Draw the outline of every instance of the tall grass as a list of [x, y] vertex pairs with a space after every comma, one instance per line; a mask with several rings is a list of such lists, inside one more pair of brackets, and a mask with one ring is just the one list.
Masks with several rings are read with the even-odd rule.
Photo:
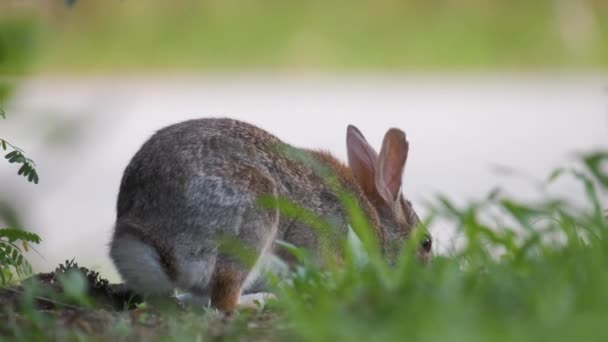
[[[566, 198], [547, 198], [537, 203], [522, 203], [493, 192], [484, 200], [459, 207], [446, 198], [439, 198], [426, 225], [440, 218], [456, 224], [465, 242], [452, 255], [438, 256], [427, 266], [415, 262], [416, 238], [410, 241], [397, 265], [387, 270], [377, 254], [369, 253], [368, 262], [363, 264], [347, 258], [343, 269], [320, 270], [302, 254], [303, 266], [291, 275], [290, 280], [278, 286], [279, 304], [285, 311], [295, 335], [303, 340], [318, 341], [389, 341], [393, 340], [456, 341], [535, 341], [608, 340], [608, 331], [605, 327], [608, 317], [608, 223], [600, 201], [601, 193], [608, 190], [608, 175], [602, 167], [608, 160], [608, 154], [598, 153], [585, 156], [579, 169], [555, 171], [548, 183], [560, 177], [575, 177], [586, 195], [586, 206], [578, 208]], [[374, 251], [375, 247], [364, 241], [363, 249]]]

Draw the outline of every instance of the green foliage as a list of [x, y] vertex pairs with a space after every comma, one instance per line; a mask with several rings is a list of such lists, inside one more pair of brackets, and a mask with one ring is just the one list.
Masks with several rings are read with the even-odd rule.
[[[40, 69], [53, 72], [153, 71], [157, 72], [178, 71], [270, 69], [276, 70], [384, 71], [428, 69], [455, 70], [536, 69], [587, 68], [593, 70], [608, 66], [608, 13], [605, 0], [556, 1], [552, 0], [468, 1], [389, 0], [365, 1], [336, 0], [332, 1], [312, 0], [302, 2], [225, 0], [167, 2], [162, 0], [149, 0], [143, 12], [139, 1], [62, 1], [56, 0], [47, 17], [41, 16], [40, 21], [44, 27], [45, 54], [41, 58]], [[578, 14], [563, 17], [564, 11]]]
[[[30, 19], [20, 17], [0, 16], [0, 76], [12, 76], [24, 74], [28, 69], [31, 63], [33, 57], [36, 44], [36, 39], [37, 25]], [[21, 164], [18, 170], [18, 175], [26, 177], [29, 182], [38, 183], [39, 177], [33, 161], [25, 156], [24, 151], [4, 139], [0, 138], [0, 149], [5, 152], [9, 152], [5, 156], [9, 163]], [[3, 106], [13, 92], [15, 84], [10, 78], [6, 78], [0, 77], [0, 117], [6, 120], [6, 112]]]
[[[32, 272], [31, 266], [23, 256], [23, 253], [29, 251], [29, 243], [40, 244], [40, 238], [38, 235], [14, 228], [0, 229], [0, 284], [5, 284], [31, 274]], [[3, 139], [0, 139], [0, 149], [6, 151], [12, 149], [5, 157], [9, 163], [22, 164], [18, 171], [18, 175], [26, 177], [28, 181], [38, 184], [39, 178], [34, 162], [30, 159], [26, 158], [23, 151]], [[4, 119], [6, 116], [3, 110], [0, 114]], [[16, 244], [17, 242], [21, 242], [23, 250]]]
[[[300, 265], [280, 278], [270, 278], [278, 300], [267, 309], [253, 314], [240, 312], [228, 322], [213, 312], [201, 314], [191, 312], [155, 311], [143, 306], [124, 316], [111, 316], [105, 329], [97, 337], [104, 339], [132, 339], [142, 336], [156, 340], [197, 340], [204, 339], [326, 341], [570, 341], [576, 339], [584, 341], [606, 341], [608, 334], [604, 327], [608, 314], [608, 225], [601, 197], [608, 192], [606, 183], [608, 154], [600, 152], [582, 156], [579, 167], [555, 171], [547, 178], [546, 187], [562, 177], [571, 177], [579, 182], [586, 199], [584, 206], [576, 205], [568, 199], [548, 196], [533, 202], [522, 202], [498, 190], [492, 190], [481, 200], [460, 204], [440, 195], [431, 207], [431, 213], [422, 225], [429, 226], [439, 220], [458, 226], [460, 242], [448, 255], [437, 255], [430, 264], [423, 265], [416, 261], [415, 254], [423, 235], [417, 233], [407, 242], [395, 264], [388, 264], [378, 251], [377, 242], [363, 237], [357, 246], [346, 244], [346, 254], [342, 265], [319, 265], [307, 251], [283, 242], [277, 243], [296, 257]], [[7, 336], [25, 338], [49, 338], [49, 331], [82, 340], [85, 334], [76, 328], [63, 331], [58, 326], [62, 320], [54, 320], [33, 309], [35, 300], [43, 293], [40, 289], [26, 287], [22, 310], [32, 329], [11, 327]], [[96, 283], [99, 274], [72, 272], [80, 268], [72, 261], [56, 269], [63, 293], [61, 297], [47, 296], [53, 300], [88, 308], [91, 303], [86, 292], [86, 284]], [[263, 198], [262, 205], [277, 206], [291, 219], [304, 219], [321, 233], [331, 223], [285, 201], [272, 202]], [[362, 234], [370, 228], [356, 205], [345, 194], [342, 199], [349, 207], [353, 231]], [[6, 239], [34, 238], [19, 232], [9, 232]], [[366, 258], [355, 258], [355, 249], [360, 249]], [[86, 316], [88, 311], [82, 311], [79, 315]]]
[[60, 283], [63, 290], [63, 295], [66, 300], [70, 303], [72, 303], [86, 307], [90, 307], [92, 303], [88, 293], [88, 283], [86, 278], [84, 274], [77, 270], [73, 270], [60, 275]]
[[8, 145], [16, 149], [5, 155], [5, 159], [7, 159], [9, 163], [14, 163], [23, 165], [18, 169], [18, 175], [26, 177], [28, 181], [33, 183], [38, 184], [39, 178], [37, 171], [35, 170], [35, 166], [34, 162], [30, 159], [25, 157], [22, 151], [13, 146], [9, 144], [4, 140], [0, 138], [0, 143], [4, 151]]
[[81, 273], [85, 279], [88, 285], [92, 289], [102, 289], [107, 288], [109, 284], [108, 280], [101, 277], [99, 273], [88, 269], [84, 267], [80, 267], [77, 262], [76, 263], [73, 258], [72, 260], [67, 260], [62, 264], [57, 267], [54, 272], [54, 277], [62, 277], [70, 273]]
[[572, 176], [580, 182], [587, 199], [586, 207], [578, 208], [564, 198], [548, 198], [532, 203], [523, 203], [494, 190], [483, 200], [459, 206], [444, 197], [439, 197], [432, 211], [431, 220], [446, 220], [457, 225], [462, 242], [449, 256], [437, 256], [429, 265], [421, 265], [415, 259], [416, 239], [409, 240], [398, 263], [387, 271], [383, 260], [378, 260], [365, 241], [361, 244], [368, 255], [368, 262], [361, 264], [348, 259], [341, 269], [318, 269], [305, 252], [290, 247], [303, 265], [290, 275], [289, 281], [276, 283], [279, 301], [296, 335], [303, 340], [320, 341], [346, 340], [359, 341], [423, 340], [428, 341], [531, 341], [607, 340], [608, 334], [604, 328], [608, 311], [608, 224], [599, 195], [608, 189], [604, 181], [608, 175], [599, 165], [608, 161], [606, 153], [595, 153], [583, 157], [582, 168], [558, 171], [547, 184], [560, 177]]
[[[35, 25], [30, 21], [14, 17], [2, 18], [0, 20], [0, 76], [11, 76], [23, 74], [29, 65], [34, 45], [34, 37]], [[0, 285], [18, 280], [32, 273], [31, 265], [24, 257], [23, 253], [29, 251], [31, 244], [39, 244], [41, 240], [38, 235], [14, 227], [0, 229]], [[38, 183], [39, 177], [33, 161], [25, 156], [24, 151], [5, 140], [0, 138], [0, 150], [6, 153], [5, 158], [9, 163], [20, 164], [18, 175], [26, 177], [29, 182]], [[0, 117], [6, 120], [6, 113], [3, 107], [5, 102], [12, 93], [15, 83], [3, 78], [0, 82]]]
[[31, 266], [28, 261], [24, 258], [23, 253], [30, 250], [30, 244], [38, 244], [42, 241], [38, 235], [18, 229], [5, 228], [0, 230], [0, 285], [6, 284], [17, 280], [15, 276], [22, 278], [31, 274], [32, 272]]
[[[33, 183], [38, 184], [39, 180], [39, 176], [35, 168], [35, 163], [30, 159], [25, 156], [24, 151], [5, 140], [0, 138], [0, 149], [3, 151], [7, 151], [12, 150], [5, 155], [5, 159], [12, 164], [22, 164], [18, 171], [18, 175], [26, 177], [28, 181]], [[7, 114], [3, 111], [0, 111], [0, 116], [5, 119]]]
[[[31, 17], [17, 16], [9, 16], [10, 12], [0, 16], [0, 76], [14, 76], [21, 75], [28, 71], [33, 59], [38, 42], [38, 25]], [[0, 104], [5, 101], [10, 93], [11, 87], [7, 87], [8, 84], [6, 80], [0, 80]]]

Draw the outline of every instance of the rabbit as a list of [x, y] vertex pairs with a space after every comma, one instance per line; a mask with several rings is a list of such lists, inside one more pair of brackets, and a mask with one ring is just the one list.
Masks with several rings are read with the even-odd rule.
[[[296, 262], [292, 255], [274, 243], [280, 240], [308, 250], [316, 259], [323, 257], [318, 235], [302, 221], [283, 216], [276, 207], [259, 206], [258, 198], [284, 199], [332, 222], [338, 235], [346, 238], [349, 228], [346, 212], [334, 187], [330, 186], [311, 164], [290, 155], [277, 147], [288, 147], [333, 172], [339, 184], [351, 193], [367, 216], [387, 260], [394, 259], [400, 247], [420, 221], [411, 204], [401, 194], [402, 177], [409, 149], [405, 133], [393, 127], [386, 133], [379, 155], [370, 145], [360, 131], [352, 125], [347, 127], [348, 167], [327, 152], [290, 147], [273, 135], [251, 124], [229, 118], [202, 118], [175, 124], [159, 130], [137, 152], [124, 171], [117, 202], [117, 217], [110, 248], [110, 256], [129, 289], [144, 296], [167, 296], [180, 289], [198, 298], [209, 298], [212, 307], [229, 314], [237, 308], [241, 296], [256, 284], [260, 267], [272, 257], [278, 257], [290, 266]], [[243, 262], [221, 249], [223, 238], [231, 238], [248, 247], [256, 260], [255, 264]], [[417, 253], [418, 260], [428, 261], [432, 254], [432, 238], [427, 232]]]

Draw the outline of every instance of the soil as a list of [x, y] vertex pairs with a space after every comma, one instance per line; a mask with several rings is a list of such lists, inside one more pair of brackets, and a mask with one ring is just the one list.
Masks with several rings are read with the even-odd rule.
[[[66, 261], [53, 272], [38, 274], [23, 281], [20, 286], [0, 287], [0, 323], [0, 337], [10, 337], [16, 329], [34, 329], [40, 326], [32, 318], [32, 313], [51, 323], [52, 329], [47, 336], [57, 339], [75, 332], [81, 335], [99, 338], [103, 340], [115, 340], [122, 327], [129, 340], [155, 340], [164, 336], [170, 337], [183, 327], [187, 327], [196, 332], [200, 323], [200, 334], [207, 340], [277, 340], [278, 314], [262, 310], [229, 317], [214, 311], [194, 311], [181, 305], [168, 297], [166, 301], [144, 304], [143, 299], [130, 291], [122, 284], [111, 284], [97, 273], [80, 266], [73, 261]], [[87, 281], [88, 295], [93, 304], [71, 303], [62, 297], [61, 276], [70, 272], [80, 272]], [[38, 289], [33, 297], [28, 290], [32, 285]]]

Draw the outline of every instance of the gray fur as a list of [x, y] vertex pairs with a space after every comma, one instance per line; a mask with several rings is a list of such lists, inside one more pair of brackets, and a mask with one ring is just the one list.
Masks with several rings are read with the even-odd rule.
[[[335, 223], [340, 236], [346, 237], [348, 230], [345, 213], [337, 196], [312, 166], [283, 152], [286, 145], [273, 135], [244, 122], [228, 119], [199, 119], [180, 123], [164, 128], [151, 137], [134, 156], [124, 173], [118, 198], [117, 219], [110, 254], [121, 275], [133, 290], [142, 294], [158, 295], [174, 288], [179, 288], [201, 297], [207, 297], [217, 263], [235, 265], [243, 286], [257, 283], [251, 268], [260, 269], [272, 253], [291, 263], [290, 257], [273, 246], [273, 241], [282, 240], [308, 249], [317, 257], [321, 256], [317, 234], [300, 221], [280, 216], [277, 208], [261, 208], [257, 202], [260, 197], [283, 198]], [[374, 209], [348, 169], [328, 154], [301, 149], [293, 150], [311, 158], [335, 172], [342, 186], [353, 193], [375, 225], [391, 226], [395, 224]], [[226, 238], [240, 242], [257, 256], [256, 267], [239, 262], [222, 251], [220, 244]], [[379, 238], [384, 245], [384, 236], [391, 230], [384, 227], [377, 227]], [[410, 222], [404, 232], [391, 234], [402, 237], [408, 235], [414, 222]], [[408, 203], [408, 220], [414, 220], [415, 214]]]

